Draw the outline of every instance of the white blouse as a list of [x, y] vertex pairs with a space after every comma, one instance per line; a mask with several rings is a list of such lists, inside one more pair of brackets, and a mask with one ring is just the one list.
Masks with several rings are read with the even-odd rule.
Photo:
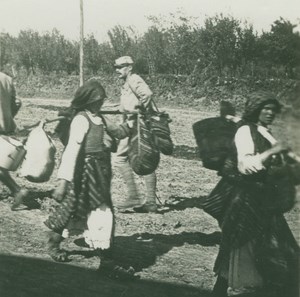
[[[250, 126], [245, 125], [240, 127], [237, 132], [234, 139], [237, 150], [238, 168], [241, 173], [246, 175], [258, 172], [259, 171], [265, 169], [265, 168], [262, 162], [261, 155], [259, 154], [255, 154], [255, 148], [253, 140], [251, 135]], [[257, 131], [273, 145], [277, 142], [273, 136], [272, 136], [267, 128], [262, 126], [258, 126]]]

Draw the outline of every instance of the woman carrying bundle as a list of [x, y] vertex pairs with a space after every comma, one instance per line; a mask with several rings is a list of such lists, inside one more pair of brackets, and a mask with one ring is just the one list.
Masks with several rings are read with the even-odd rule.
[[268, 128], [281, 108], [280, 104], [273, 95], [266, 92], [259, 92], [251, 95], [247, 101], [243, 117], [243, 123], [237, 131], [234, 138], [234, 146], [232, 156], [228, 157], [220, 173], [223, 177], [204, 202], [204, 210], [218, 220], [222, 233], [222, 238], [214, 269], [217, 276], [217, 281], [214, 287], [214, 296], [291, 296], [297, 296], [299, 248], [282, 213], [292, 208], [295, 196], [295, 187], [282, 165], [282, 158], [288, 159], [288, 150], [286, 146], [277, 142]]
[[[66, 252], [60, 249], [60, 244], [63, 239], [62, 233], [64, 229], [68, 227], [69, 219], [85, 219], [87, 222], [87, 229], [85, 232], [85, 241], [92, 248], [100, 251], [101, 264], [100, 268], [104, 270], [105, 262], [111, 262], [111, 247], [114, 228], [114, 216], [110, 190], [111, 184], [111, 155], [110, 144], [112, 139], [109, 135], [120, 139], [128, 136], [129, 130], [127, 123], [120, 125], [116, 125], [105, 119], [98, 114], [106, 96], [105, 91], [101, 84], [96, 80], [90, 80], [78, 89], [72, 102], [71, 106], [74, 111], [74, 116], [70, 126], [70, 130], [68, 142], [62, 157], [60, 166], [58, 170], [58, 185], [53, 194], [54, 198], [61, 202], [57, 209], [49, 217], [45, 222], [46, 226], [51, 230], [49, 234], [48, 248], [50, 256], [56, 261], [67, 261], [67, 256]], [[74, 185], [74, 195], [66, 195], [69, 185], [72, 181]]]

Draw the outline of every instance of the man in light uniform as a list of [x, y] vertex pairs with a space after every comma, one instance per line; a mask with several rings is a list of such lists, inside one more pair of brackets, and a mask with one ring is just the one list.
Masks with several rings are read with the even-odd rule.
[[[125, 181], [127, 187], [128, 195], [127, 199], [123, 205], [119, 205], [119, 208], [124, 209], [132, 208], [137, 212], [157, 212], [156, 197], [156, 176], [155, 172], [145, 176], [146, 194], [146, 198], [144, 204], [142, 204], [139, 195], [135, 180], [134, 174], [128, 160], [128, 146], [129, 138], [125, 138], [120, 141], [116, 155], [116, 163]], [[151, 100], [152, 92], [149, 87], [140, 76], [132, 72], [133, 66], [133, 59], [129, 56], [124, 56], [115, 60], [115, 64], [114, 66], [120, 79], [125, 80], [121, 90], [120, 105], [120, 111], [125, 112], [129, 112], [136, 111], [141, 106], [147, 108], [152, 104]], [[126, 118], [130, 117], [130, 115]]]

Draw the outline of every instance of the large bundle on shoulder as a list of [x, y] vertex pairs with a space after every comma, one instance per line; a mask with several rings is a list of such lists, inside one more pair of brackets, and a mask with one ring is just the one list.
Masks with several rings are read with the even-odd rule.
[[219, 171], [223, 166], [226, 159], [233, 148], [233, 139], [238, 127], [237, 123], [240, 119], [235, 116], [235, 109], [230, 103], [225, 101], [221, 101], [221, 107], [220, 116], [206, 119], [197, 122], [193, 124], [193, 130], [196, 141], [199, 151], [199, 155], [204, 167], [210, 169]]
[[147, 175], [155, 171], [160, 161], [160, 153], [167, 155], [172, 155], [174, 146], [171, 137], [171, 133], [169, 125], [171, 121], [170, 117], [168, 113], [159, 111], [154, 101], [152, 99], [152, 107], [149, 109], [144, 109], [140, 107], [135, 125], [132, 130], [131, 136], [129, 140], [129, 150], [128, 152], [129, 162], [134, 172], [140, 175]]
[[139, 175], [146, 175], [150, 174], [155, 171], [159, 163], [160, 159], [160, 154], [159, 150], [156, 145], [154, 136], [149, 126], [149, 124], [146, 120], [144, 115], [139, 114], [136, 121], [129, 139], [129, 143], [128, 156], [130, 165], [135, 173]]
[[23, 176], [28, 180], [32, 182], [45, 182], [49, 180], [53, 172], [55, 164], [55, 158], [56, 148], [50, 136], [45, 132], [44, 127], [45, 122], [41, 121], [39, 125], [34, 129], [30, 133], [27, 139], [25, 146], [27, 152], [21, 168], [21, 176]]
[[[164, 111], [160, 111], [153, 98], [151, 98], [149, 105], [145, 111], [143, 107], [140, 107], [140, 111], [147, 112], [144, 114], [148, 129], [150, 129], [154, 138], [155, 143], [159, 151], [165, 155], [172, 155], [174, 147], [171, 137], [171, 132], [169, 126], [169, 124], [171, 121], [169, 114]], [[132, 86], [129, 83], [129, 87], [135, 96], [139, 99], [140, 97]]]

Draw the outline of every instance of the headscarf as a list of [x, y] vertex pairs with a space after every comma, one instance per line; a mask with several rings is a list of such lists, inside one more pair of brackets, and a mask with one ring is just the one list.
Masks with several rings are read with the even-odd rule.
[[77, 110], [83, 109], [84, 108], [88, 105], [95, 102], [100, 100], [103, 102], [106, 97], [106, 94], [104, 89], [100, 82], [96, 80], [90, 80], [86, 82], [82, 85], [82, 86], [78, 88], [71, 103], [71, 107]]
[[248, 122], [252, 122], [256, 123], [258, 120], [259, 115], [263, 107], [268, 104], [275, 104], [276, 108], [276, 112], [279, 113], [281, 109], [282, 106], [276, 98], [276, 97], [273, 93], [265, 91], [260, 91], [250, 94], [246, 102], [244, 113], [242, 117], [244, 121]]

